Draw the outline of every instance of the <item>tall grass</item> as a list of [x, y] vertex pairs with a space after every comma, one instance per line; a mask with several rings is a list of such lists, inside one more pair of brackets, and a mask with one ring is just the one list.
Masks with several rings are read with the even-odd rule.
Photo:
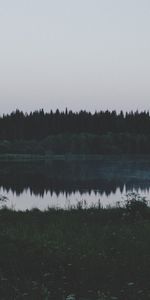
[[106, 209], [98, 208], [84, 209], [81, 206], [77, 209], [72, 209], [69, 211], [50, 209], [44, 212], [37, 210], [22, 212], [11, 211], [5, 208], [0, 211], [0, 271], [1, 285], [0, 287], [1, 299], [43, 299], [60, 300], [64, 299], [71, 294], [75, 294], [77, 300], [81, 297], [89, 299], [116, 299], [127, 300], [149, 299], [150, 290], [149, 286], [150, 268], [150, 209], [148, 208], [143, 216], [137, 216], [133, 220], [130, 216], [124, 217], [127, 208], [120, 208]]

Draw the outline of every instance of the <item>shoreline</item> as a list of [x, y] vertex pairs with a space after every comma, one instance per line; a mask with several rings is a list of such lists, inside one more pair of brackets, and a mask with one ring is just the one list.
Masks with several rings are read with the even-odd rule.
[[9, 154], [5, 153], [7, 154], [0, 154], [0, 161], [7, 161], [5, 162], [13, 161], [18, 162], [18, 161], [22, 162], [29, 161], [52, 161], [56, 160], [73, 161], [77, 160], [78, 161], [91, 160], [96, 161], [96, 160], [100, 161], [105, 159], [107, 160], [111, 160], [111, 159], [115, 160], [122, 159], [128, 160], [133, 159], [133, 160], [138, 159], [150, 159], [150, 154], [135, 154], [137, 155], [131, 154], [95, 154], [97, 155], [89, 154], [55, 154], [49, 155], [29, 154]]

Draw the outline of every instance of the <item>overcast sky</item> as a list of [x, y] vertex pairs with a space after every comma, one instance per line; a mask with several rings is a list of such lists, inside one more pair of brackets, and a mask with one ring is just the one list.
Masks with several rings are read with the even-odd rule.
[[104, 109], [131, 110], [149, 110], [150, 106], [150, 0], [12, 0], [0, 0], [0, 114], [10, 112], [16, 108], [27, 111], [44, 108], [45, 111], [58, 108], [63, 111], [66, 107], [76, 111], [83, 109], [92, 111]]

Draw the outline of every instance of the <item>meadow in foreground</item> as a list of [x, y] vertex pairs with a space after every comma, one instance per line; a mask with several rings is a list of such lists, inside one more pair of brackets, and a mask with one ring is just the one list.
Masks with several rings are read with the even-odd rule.
[[141, 213], [137, 214], [127, 212], [127, 208], [122, 208], [106, 209], [96, 208], [84, 209], [79, 205], [78, 209], [72, 209], [69, 211], [50, 209], [44, 212], [35, 209], [31, 211], [21, 212], [11, 211], [5, 208], [0, 210], [0, 299], [12, 299], [61, 300], [66, 299], [68, 295], [75, 294], [77, 299], [104, 300], [102, 299], [141, 300], [150, 299], [150, 209], [146, 207]]

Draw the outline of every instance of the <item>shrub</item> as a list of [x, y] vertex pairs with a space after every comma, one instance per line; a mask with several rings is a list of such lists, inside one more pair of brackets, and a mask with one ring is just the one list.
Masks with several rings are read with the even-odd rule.
[[142, 196], [135, 192], [129, 192], [131, 193], [127, 193], [126, 197], [128, 198], [125, 200], [125, 207], [129, 215], [134, 217], [138, 216], [142, 216], [148, 206], [148, 202], [144, 196]]

